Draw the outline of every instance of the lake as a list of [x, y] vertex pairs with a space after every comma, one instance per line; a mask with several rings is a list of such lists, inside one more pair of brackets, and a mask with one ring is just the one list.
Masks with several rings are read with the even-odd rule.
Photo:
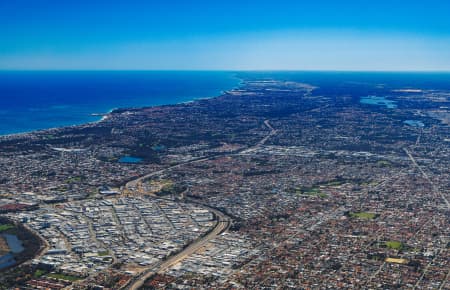
[[24, 249], [24, 248], [21, 241], [20, 241], [16, 235], [8, 234], [3, 234], [1, 235], [5, 238], [8, 245], [12, 253], [17, 254], [17, 253], [21, 253]]
[[367, 97], [363, 97], [360, 99], [360, 103], [365, 104], [381, 106], [385, 106], [387, 108], [392, 109], [397, 108], [396, 102], [392, 100], [390, 100], [384, 97], [374, 96], [369, 96]]
[[143, 159], [138, 157], [128, 156], [123, 156], [125, 157], [121, 157], [118, 161], [120, 163], [138, 163], [142, 162]]

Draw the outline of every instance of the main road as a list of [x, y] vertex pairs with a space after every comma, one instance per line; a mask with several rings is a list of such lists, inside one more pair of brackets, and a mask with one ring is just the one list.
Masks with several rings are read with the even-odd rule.
[[[205, 205], [202, 205], [212, 212], [216, 218], [216, 225], [208, 234], [196, 240], [178, 253], [163, 261], [158, 262], [145, 270], [138, 275], [132, 278], [132, 280], [122, 289], [136, 290], [143, 286], [146, 280], [156, 273], [162, 273], [174, 265], [180, 262], [197, 251], [204, 246], [210, 241], [225, 231], [230, 227], [231, 220], [225, 214], [218, 210]], [[137, 190], [140, 184], [147, 179], [162, 174], [168, 170], [180, 167], [187, 164], [206, 161], [216, 157], [217, 156], [211, 156], [209, 157], [204, 157], [192, 160], [150, 173], [128, 182], [124, 187], [125, 190]], [[245, 151], [250, 152], [255, 150], [266, 143], [266, 141], [278, 132], [270, 125], [269, 120], [265, 120], [264, 125], [271, 131], [255, 145], [252, 147], [240, 151]]]
[[439, 190], [429, 176], [417, 162], [413, 155], [410, 152], [407, 148], [404, 148], [405, 153], [406, 153], [413, 164], [420, 172], [424, 178], [428, 181], [432, 188], [433, 193], [441, 198], [445, 204], [448, 210], [450, 210], [450, 203], [446, 196]]
[[204, 246], [211, 240], [215, 238], [222, 233], [228, 229], [230, 225], [230, 219], [221, 212], [211, 208], [207, 208], [213, 212], [216, 217], [217, 221], [216, 225], [209, 233], [202, 237], [198, 239], [185, 248], [180, 252], [168, 258], [167, 260], [161, 261], [155, 264], [150, 268], [147, 269], [131, 280], [125, 288], [131, 290], [136, 290], [143, 286], [144, 282], [153, 275], [157, 273], [162, 273], [174, 265], [183, 260], [197, 251]]
[[[181, 163], [147, 174], [135, 179], [128, 182], [125, 186], [126, 189], [133, 189], [137, 188], [138, 184], [145, 180], [155, 176], [157, 176], [169, 170], [181, 167], [188, 164], [206, 161], [218, 156], [210, 156], [208, 157], [204, 157], [198, 158], [185, 162]], [[277, 130], [273, 128], [269, 122], [269, 120], [265, 120], [264, 125], [270, 130], [268, 134], [259, 141], [258, 143], [251, 147], [240, 151], [245, 152], [250, 152], [255, 150], [266, 143], [268, 139], [275, 135], [277, 132]]]

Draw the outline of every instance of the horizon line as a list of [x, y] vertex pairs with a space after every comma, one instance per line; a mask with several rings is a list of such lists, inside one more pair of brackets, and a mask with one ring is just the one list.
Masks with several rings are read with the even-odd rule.
[[376, 70], [378, 69], [370, 70], [352, 70], [342, 69], [344, 70], [336, 69], [267, 69], [194, 69], [94, 69], [90, 68], [82, 69], [73, 69], [69, 68], [65, 69], [4, 69], [0, 68], [0, 72], [256, 72], [254, 73], [261, 72], [325, 72], [348, 73], [450, 73], [450, 69], [448, 70]]

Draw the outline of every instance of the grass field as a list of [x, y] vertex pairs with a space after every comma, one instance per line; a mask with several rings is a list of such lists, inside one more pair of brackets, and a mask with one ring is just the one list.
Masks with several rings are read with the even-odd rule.
[[354, 212], [356, 213], [351, 213], [350, 216], [355, 218], [366, 219], [373, 219], [377, 216], [376, 215], [375, 213], [365, 212]]
[[45, 276], [57, 279], [62, 280], [74, 282], [75, 281], [82, 279], [82, 278], [74, 276], [68, 275], [57, 273], [52, 273]]
[[381, 160], [377, 162], [377, 166], [378, 165], [381, 167], [391, 167], [392, 165], [392, 163], [388, 161], [384, 160]]
[[46, 274], [47, 272], [47, 271], [39, 269], [37, 269], [34, 274], [33, 276], [37, 278], [38, 278]]
[[312, 187], [303, 187], [299, 188], [299, 187], [291, 189], [290, 190], [290, 191], [300, 195], [315, 196], [322, 198], [326, 198], [328, 195], [320, 190], [320, 188], [316, 186]]
[[386, 247], [391, 249], [400, 250], [404, 247], [403, 243], [399, 241], [389, 241], [385, 242]]
[[14, 225], [8, 224], [0, 224], [0, 232], [7, 231], [5, 230], [13, 229], [14, 227]]
[[98, 256], [105, 256], [109, 255], [109, 251], [100, 251], [102, 252], [98, 252]]

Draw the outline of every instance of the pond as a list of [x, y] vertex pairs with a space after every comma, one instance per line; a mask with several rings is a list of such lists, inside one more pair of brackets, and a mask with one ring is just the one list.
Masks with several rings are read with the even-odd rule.
[[117, 161], [120, 163], [138, 163], [142, 162], [143, 159], [138, 157], [128, 156], [124, 156], [122, 157]]
[[360, 103], [365, 104], [381, 106], [385, 106], [387, 108], [392, 109], [397, 108], [396, 102], [392, 100], [390, 100], [384, 97], [374, 96], [369, 96], [367, 97], [363, 97], [360, 99]]
[[14, 253], [14, 254], [22, 252], [24, 249], [24, 248], [21, 241], [20, 241], [16, 235], [8, 234], [2, 234], [2, 235], [6, 240], [9, 247], [12, 253]]
[[407, 120], [405, 121], [404, 122], [404, 123], [410, 126], [415, 127], [424, 127], [425, 125], [424, 123], [418, 120]]

